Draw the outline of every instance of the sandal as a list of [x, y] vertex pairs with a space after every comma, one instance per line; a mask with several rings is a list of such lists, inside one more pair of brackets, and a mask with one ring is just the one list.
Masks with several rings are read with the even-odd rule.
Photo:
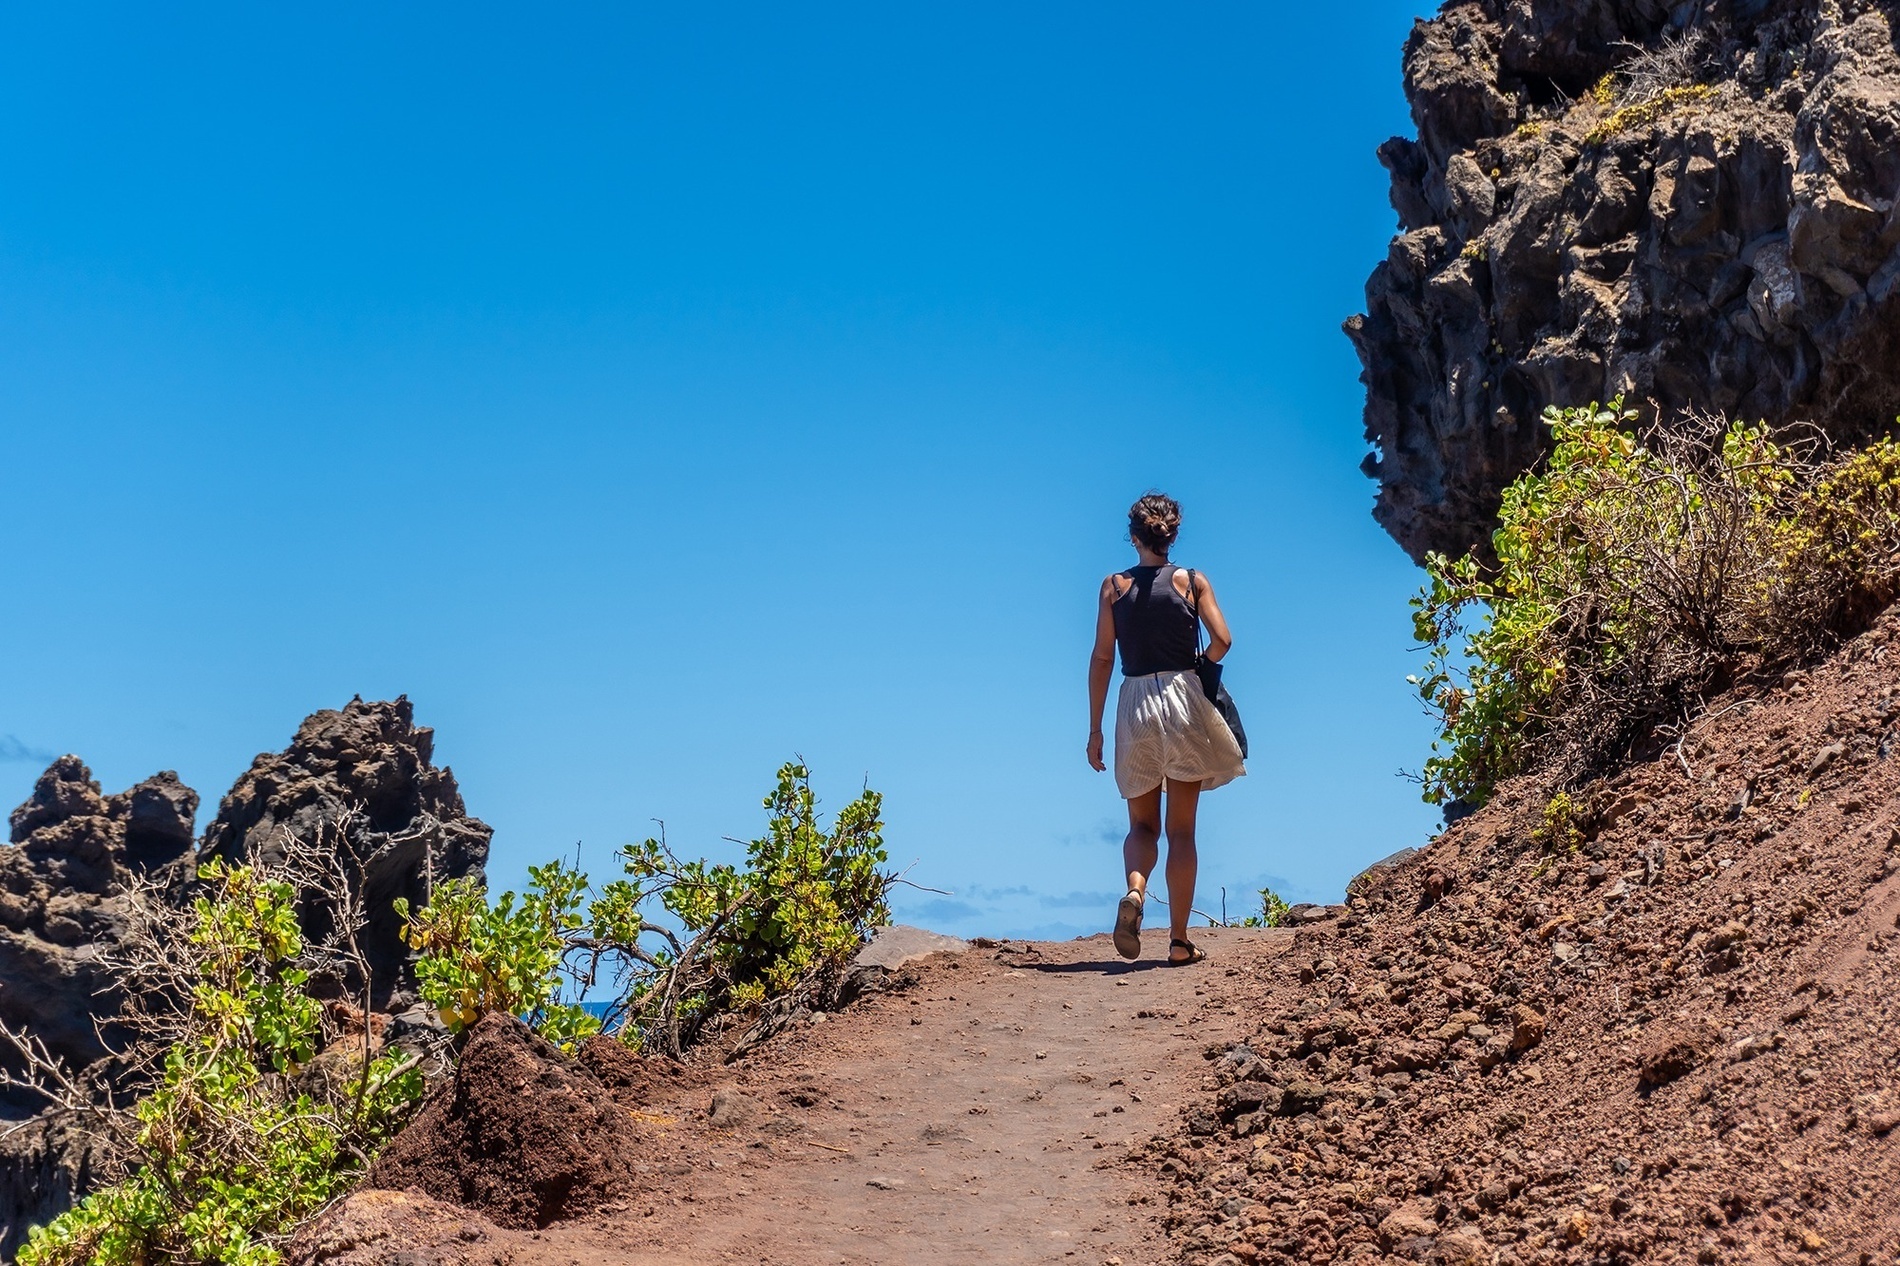
[[[1207, 956], [1205, 951], [1190, 941], [1176, 938], [1170, 941], [1168, 962], [1170, 966], [1185, 966], [1204, 961]], [[1187, 951], [1187, 957], [1178, 959], [1173, 956], [1173, 950], [1178, 947]]]
[[1113, 935], [1113, 940], [1118, 953], [1125, 959], [1136, 959], [1140, 952], [1140, 935], [1144, 898], [1143, 894], [1131, 888], [1119, 903]]

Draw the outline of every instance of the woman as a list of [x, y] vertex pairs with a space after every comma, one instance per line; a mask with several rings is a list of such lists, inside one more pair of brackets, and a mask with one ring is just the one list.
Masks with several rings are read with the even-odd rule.
[[1152, 492], [1138, 500], [1129, 512], [1129, 537], [1138, 554], [1138, 565], [1105, 578], [1099, 596], [1096, 640], [1089, 667], [1090, 727], [1086, 753], [1093, 769], [1104, 770], [1102, 720], [1116, 650], [1119, 646], [1123, 678], [1116, 716], [1115, 777], [1128, 808], [1130, 826], [1123, 846], [1127, 890], [1118, 907], [1113, 941], [1123, 958], [1136, 959], [1148, 879], [1157, 862], [1164, 819], [1168, 850], [1166, 875], [1170, 913], [1169, 964], [1180, 965], [1201, 961], [1207, 955], [1187, 937], [1197, 870], [1195, 827], [1199, 795], [1246, 773], [1241, 752], [1230, 729], [1207, 698], [1195, 669], [1197, 658], [1196, 616], [1208, 635], [1205, 659], [1216, 663], [1229, 651], [1232, 638], [1206, 575], [1175, 567], [1168, 559], [1182, 518], [1178, 502]]

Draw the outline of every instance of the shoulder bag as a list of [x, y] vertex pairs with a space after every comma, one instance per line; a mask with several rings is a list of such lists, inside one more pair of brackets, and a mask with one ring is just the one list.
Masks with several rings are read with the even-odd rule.
[[1248, 742], [1236, 704], [1222, 682], [1222, 664], [1206, 659], [1202, 654], [1202, 626], [1198, 610], [1198, 596], [1195, 585], [1195, 571], [1188, 568], [1190, 584], [1190, 608], [1194, 618], [1196, 659], [1195, 671], [1200, 681], [1205, 695], [1225, 722], [1235, 738], [1244, 759], [1248, 756]]

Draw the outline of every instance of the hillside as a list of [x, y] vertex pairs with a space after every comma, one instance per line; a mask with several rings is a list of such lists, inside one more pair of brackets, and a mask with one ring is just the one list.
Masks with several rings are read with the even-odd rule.
[[1359, 880], [1346, 921], [1299, 931], [1293, 951], [1274, 961], [1257, 1031], [1213, 1061], [1221, 1085], [1150, 1149], [1146, 1164], [1174, 1193], [1168, 1217], [1189, 1262], [1343, 1260], [1383, 1256], [1450, 1262], [1891, 1261], [1900, 1253], [1900, 1088], [1895, 1078], [1900, 1039], [1900, 760], [1893, 759], [1900, 713], [1900, 616], [1892, 614], [1812, 671], [1720, 699], [1674, 748], [1589, 790], [1574, 850], [1540, 846], [1547, 790], [1524, 779], [1417, 855]]

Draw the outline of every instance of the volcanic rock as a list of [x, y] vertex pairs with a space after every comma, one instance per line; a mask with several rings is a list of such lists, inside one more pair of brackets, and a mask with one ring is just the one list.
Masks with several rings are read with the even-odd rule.
[[[307, 717], [284, 752], [260, 754], [223, 800], [200, 845], [200, 861], [223, 858], [233, 861], [281, 858], [286, 838], [295, 837], [337, 852], [361, 895], [366, 918], [362, 945], [370, 966], [372, 1002], [379, 1008], [398, 1009], [412, 1001], [413, 975], [392, 902], [402, 897], [416, 907], [426, 903], [431, 883], [484, 871], [492, 829], [468, 815], [451, 769], [432, 765], [433, 730], [415, 725], [410, 700], [366, 703], [358, 697], [339, 711], [322, 710]], [[313, 888], [301, 900], [307, 933], [320, 934], [329, 927], [330, 900]], [[341, 982], [353, 992], [362, 982]]]
[[1622, 395], [1674, 419], [1691, 407], [1773, 422], [1812, 421], [1837, 441], [1858, 442], [1886, 429], [1900, 409], [1900, 76], [1895, 6], [1815, 0], [1731, 0], [1670, 6], [1646, 0], [1450, 0], [1435, 18], [1417, 23], [1403, 53], [1404, 78], [1418, 139], [1393, 138], [1380, 148], [1401, 230], [1367, 284], [1367, 311], [1346, 324], [1364, 367], [1367, 472], [1381, 484], [1375, 516], [1415, 560], [1434, 550], [1457, 554], [1488, 540], [1503, 485], [1539, 461], [1550, 445], [1541, 410]]
[[[32, 1032], [53, 1056], [80, 1070], [109, 1053], [94, 1028], [94, 1017], [108, 1018], [118, 1010], [109, 979], [98, 968], [99, 953], [121, 936], [124, 918], [123, 887], [138, 877], [162, 880], [189, 851], [198, 795], [167, 770], [117, 795], [104, 796], [83, 760], [69, 754], [58, 759], [38, 778], [31, 796], [10, 815], [11, 847], [0, 849], [0, 1021]], [[11, 1050], [0, 1051], [0, 1067], [22, 1071]]]
[[0, 1131], [0, 1259], [12, 1261], [31, 1227], [47, 1223], [92, 1188], [108, 1155], [108, 1145], [86, 1121], [69, 1112], [51, 1111]]

